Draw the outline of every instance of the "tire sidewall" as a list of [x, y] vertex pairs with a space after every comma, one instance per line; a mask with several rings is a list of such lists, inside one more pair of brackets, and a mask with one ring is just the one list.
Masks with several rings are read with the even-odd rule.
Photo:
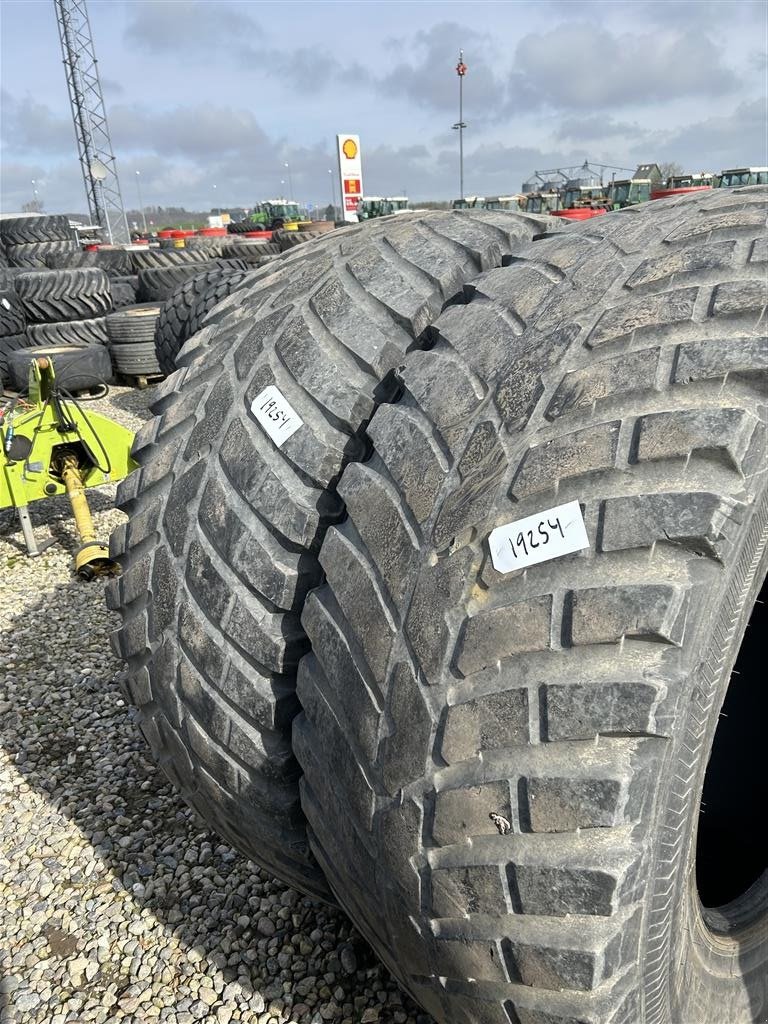
[[[768, 567], [768, 488], [764, 488], [741, 535], [729, 579], [715, 593], [704, 583], [699, 584], [691, 598], [705, 605], [697, 623], [696, 634], [688, 643], [690, 652], [701, 653], [684, 694], [679, 698], [682, 710], [675, 717], [674, 744], [658, 777], [665, 782], [660, 792], [653, 835], [655, 863], [650, 874], [648, 912], [645, 924], [644, 973], [645, 1024], [666, 1024], [670, 1021], [728, 1020], [734, 1023], [755, 1020], [749, 1001], [767, 967], [766, 931], [768, 916], [764, 913], [732, 938], [713, 934], [703, 920], [696, 879], [697, 826], [706, 771], [720, 715], [744, 634]], [[756, 984], [745, 985], [745, 975], [753, 975]], [[665, 847], [674, 854], [664, 857], [665, 837], [671, 837]], [[670, 882], [674, 895], [669, 901]]]

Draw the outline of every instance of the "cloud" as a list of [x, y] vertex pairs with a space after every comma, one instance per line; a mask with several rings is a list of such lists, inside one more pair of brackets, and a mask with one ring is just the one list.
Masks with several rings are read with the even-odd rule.
[[733, 112], [727, 115], [710, 117], [684, 127], [665, 132], [653, 133], [652, 140], [657, 159], [677, 161], [690, 168], [710, 170], [716, 172], [727, 167], [765, 165], [768, 161], [768, 140], [766, 136], [766, 125], [768, 121], [768, 100], [764, 97], [739, 104]]
[[530, 104], [545, 104], [557, 109], [613, 109], [624, 106], [644, 106], [687, 96], [719, 96], [736, 88], [739, 82], [735, 74], [722, 63], [722, 54], [711, 40], [698, 29], [689, 29], [686, 33], [668, 32], [614, 34], [586, 23], [561, 25], [545, 33], [529, 33], [518, 42], [510, 85]]
[[4, 161], [0, 167], [0, 190], [2, 197], [2, 209], [9, 212], [20, 211], [23, 205], [33, 199], [33, 189], [37, 188], [37, 199], [42, 202], [45, 210], [52, 212], [85, 212], [87, 207], [79, 165], [73, 153], [72, 160], [60, 162]]
[[494, 42], [491, 36], [452, 22], [443, 22], [416, 33], [410, 45], [402, 42], [399, 52], [410, 51], [389, 72], [377, 80], [376, 87], [382, 95], [403, 96], [417, 106], [456, 113], [458, 101], [457, 77], [454, 72], [460, 46], [464, 48], [468, 70], [464, 85], [467, 94], [476, 110], [494, 113], [504, 106], [504, 81], [494, 70]]
[[585, 116], [573, 115], [564, 119], [555, 132], [555, 137], [559, 139], [580, 142], [594, 141], [614, 137], [625, 136], [636, 140], [645, 136], [647, 132], [636, 122], [631, 123], [616, 121], [612, 117], [599, 114]]
[[0, 135], [8, 151], [15, 153], [59, 154], [72, 150], [75, 145], [74, 128], [71, 118], [57, 115], [47, 106], [39, 102], [28, 94], [19, 99], [4, 90], [0, 94]]
[[114, 79], [101, 75], [100, 79], [102, 91], [105, 96], [109, 95], [116, 96], [124, 94], [125, 90], [122, 84]]
[[251, 111], [202, 102], [198, 104], [181, 105], [169, 110], [160, 111], [139, 105], [114, 105], [109, 113], [112, 138], [118, 140], [120, 150], [140, 152], [154, 151], [159, 157], [179, 155], [204, 162], [211, 158], [235, 155], [242, 159], [254, 160], [263, 155], [269, 140]]
[[124, 39], [127, 44], [156, 55], [174, 52], [180, 57], [193, 53], [206, 55], [213, 60], [219, 57], [227, 59], [233, 51], [241, 54], [245, 51], [256, 57], [252, 44], [264, 38], [264, 34], [258, 23], [240, 8], [227, 2], [207, 3], [198, 0], [144, 0], [144, 2], [130, 4], [130, 19], [124, 31]]
[[564, 0], [534, 0], [532, 6], [540, 12], [544, 7], [556, 17], [571, 18], [576, 7], [581, 18], [593, 18], [600, 23], [604, 23], [607, 17], [613, 16], [614, 21], [626, 24], [631, 19], [632, 23], [643, 26], [653, 23], [662, 27], [690, 28], [693, 23], [712, 25], [743, 20], [765, 20], [765, 8], [763, 0], [739, 0], [738, 5], [731, 0], [620, 0], [609, 5], [603, 0]]

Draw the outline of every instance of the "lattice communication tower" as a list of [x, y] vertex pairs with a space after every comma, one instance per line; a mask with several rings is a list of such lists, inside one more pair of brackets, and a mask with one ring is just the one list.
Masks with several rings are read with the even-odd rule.
[[70, 101], [80, 161], [91, 220], [102, 227], [108, 241], [116, 244], [130, 242], [130, 236], [122, 201], [115, 157], [112, 148], [88, 14], [86, 0], [54, 0]]

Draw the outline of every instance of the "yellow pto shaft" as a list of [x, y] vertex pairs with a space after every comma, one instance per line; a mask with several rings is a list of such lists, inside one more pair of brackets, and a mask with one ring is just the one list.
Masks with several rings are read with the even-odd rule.
[[67, 454], [61, 462], [61, 477], [71, 504], [80, 543], [75, 556], [75, 568], [78, 575], [86, 579], [91, 579], [97, 575], [112, 574], [118, 571], [118, 565], [109, 558], [108, 547], [97, 540], [92, 517], [85, 492], [85, 488], [76, 457], [72, 454]]

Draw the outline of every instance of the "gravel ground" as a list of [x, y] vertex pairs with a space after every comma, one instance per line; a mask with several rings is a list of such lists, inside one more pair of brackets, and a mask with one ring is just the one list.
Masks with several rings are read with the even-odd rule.
[[[368, 1024], [431, 1024], [403, 994], [341, 913], [315, 902], [268, 876], [225, 844], [186, 807], [152, 761], [117, 685], [121, 668], [107, 640], [116, 619], [105, 609], [102, 582], [85, 583], [72, 576], [75, 539], [66, 501], [56, 499], [30, 508], [39, 541], [51, 532], [58, 542], [35, 561], [25, 557], [15, 514], [0, 511], [0, 1024], [80, 1024], [112, 1021], [228, 1024], [229, 1020], [257, 1024]], [[117, 388], [94, 406], [135, 430], [141, 424], [151, 392]], [[123, 516], [113, 508], [114, 487], [90, 493], [99, 533], [108, 534]]]

